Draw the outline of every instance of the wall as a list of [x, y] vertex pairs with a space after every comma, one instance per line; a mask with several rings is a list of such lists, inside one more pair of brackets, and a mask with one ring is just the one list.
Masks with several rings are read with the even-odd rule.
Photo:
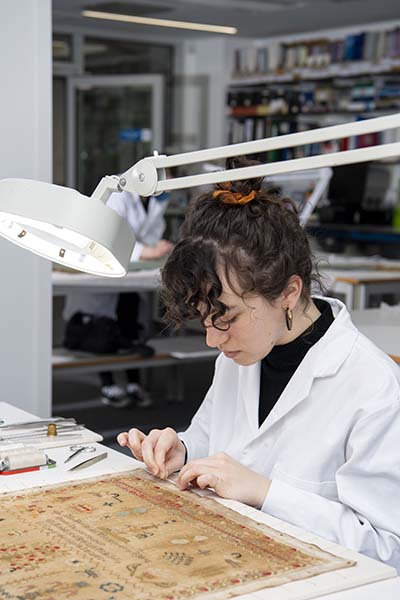
[[[207, 130], [206, 147], [212, 147], [225, 144], [225, 88], [227, 83], [226, 54], [225, 46], [226, 42], [225, 38], [218, 36], [182, 42], [176, 46], [176, 75], [187, 77], [205, 76], [208, 80], [207, 93], [207, 115], [206, 126]], [[183, 120], [184, 132], [188, 137], [194, 122], [198, 119], [196, 101], [193, 90], [189, 87], [182, 99], [181, 107], [184, 112]], [[192, 150], [189, 146], [186, 150]]]
[[[24, 0], [23, 4], [15, 0], [1, 0], [0, 5], [0, 71], [2, 75], [0, 102], [0, 178], [19, 177], [50, 181], [51, 177], [51, 0]], [[42, 416], [50, 415], [51, 410], [51, 264], [5, 241], [0, 238], [0, 375], [0, 399]]]

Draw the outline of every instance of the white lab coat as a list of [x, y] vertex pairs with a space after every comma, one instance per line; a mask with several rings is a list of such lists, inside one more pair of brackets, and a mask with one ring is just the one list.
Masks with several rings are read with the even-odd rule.
[[[131, 257], [131, 262], [138, 261], [144, 245], [153, 246], [161, 239], [165, 229], [164, 215], [168, 202], [166, 193], [156, 197], [150, 196], [147, 213], [145, 209], [139, 195], [126, 192], [116, 192], [111, 194], [106, 205], [116, 211], [119, 215], [127, 220], [136, 238], [136, 242]], [[116, 312], [118, 301], [118, 293], [93, 293], [71, 292], [67, 295], [62, 317], [67, 321], [74, 313], [79, 311], [115, 319], [117, 318]]]
[[223, 451], [243, 464], [273, 481], [261, 510], [274, 516], [394, 566], [400, 571], [400, 369], [392, 360], [356, 329], [345, 306], [337, 300], [323, 298], [331, 304], [335, 319], [326, 333], [308, 352], [263, 424], [258, 426], [260, 363], [249, 366], [239, 366], [223, 355], [218, 356], [212, 386], [186, 432], [179, 435], [188, 448], [188, 459], [199, 458]]
[[153, 246], [162, 238], [165, 228], [164, 214], [168, 204], [167, 194], [162, 194], [159, 196], [150, 196], [147, 213], [145, 210], [139, 195], [126, 192], [112, 193], [106, 205], [116, 211], [119, 215], [127, 220], [135, 235], [136, 241], [131, 257], [131, 262], [139, 260], [143, 245]]

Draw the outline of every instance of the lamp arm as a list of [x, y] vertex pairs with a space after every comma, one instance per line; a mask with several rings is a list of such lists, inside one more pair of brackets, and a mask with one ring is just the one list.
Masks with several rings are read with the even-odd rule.
[[104, 176], [100, 181], [93, 192], [91, 197], [100, 200], [104, 204], [106, 204], [112, 192], [121, 192], [122, 190], [120, 184], [120, 177], [114, 175], [112, 176]]
[[339, 139], [399, 128], [400, 124], [400, 112], [389, 115], [310, 130], [247, 142], [190, 152], [169, 156], [160, 155], [152, 158], [156, 169], [179, 166], [201, 162], [213, 161], [217, 159], [225, 159], [230, 157], [255, 154], [279, 149], [283, 149]]
[[310, 216], [316, 207], [322, 196], [327, 189], [332, 176], [333, 172], [331, 168], [326, 169], [321, 171], [321, 175], [316, 184], [311, 194], [300, 213], [299, 216], [300, 223], [304, 226], [307, 222]]
[[[400, 156], [400, 142], [395, 143], [321, 155], [258, 165], [181, 177], [157, 181], [157, 170], [152, 162], [152, 158], [147, 158], [140, 161], [133, 167], [137, 173], [144, 175], [143, 186], [138, 177], [131, 184], [126, 186], [127, 190], [145, 196], [161, 193], [165, 191], [212, 184], [229, 181], [248, 179], [320, 168], [351, 164]], [[147, 178], [145, 169], [151, 164], [151, 168], [147, 170], [152, 174], [152, 179]]]
[[400, 112], [392, 115], [322, 128], [313, 130], [214, 148], [168, 156], [155, 154], [139, 161], [124, 173], [119, 179], [120, 188], [146, 197], [171, 190], [218, 183], [230, 180], [235, 180], [328, 167], [400, 156], [400, 142], [320, 155], [241, 168], [167, 179], [165, 177], [165, 168], [223, 159], [230, 157], [251, 154], [345, 138], [352, 136], [372, 133], [400, 127]]

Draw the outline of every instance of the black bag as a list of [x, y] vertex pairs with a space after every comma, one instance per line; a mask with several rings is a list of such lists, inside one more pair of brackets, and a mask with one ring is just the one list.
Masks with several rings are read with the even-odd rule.
[[123, 346], [121, 332], [117, 321], [109, 317], [92, 315], [87, 313], [77, 312], [71, 317], [66, 326], [64, 345], [68, 350], [78, 350], [100, 354], [115, 353]]

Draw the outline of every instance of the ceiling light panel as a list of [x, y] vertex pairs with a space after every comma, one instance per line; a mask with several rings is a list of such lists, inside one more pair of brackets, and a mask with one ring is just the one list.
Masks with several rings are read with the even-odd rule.
[[136, 24], [151, 26], [175, 28], [213, 33], [232, 35], [237, 34], [238, 32], [237, 28], [233, 27], [191, 22], [170, 20], [164, 19], [127, 15], [104, 12], [93, 10], [82, 10], [82, 16], [91, 18]]

